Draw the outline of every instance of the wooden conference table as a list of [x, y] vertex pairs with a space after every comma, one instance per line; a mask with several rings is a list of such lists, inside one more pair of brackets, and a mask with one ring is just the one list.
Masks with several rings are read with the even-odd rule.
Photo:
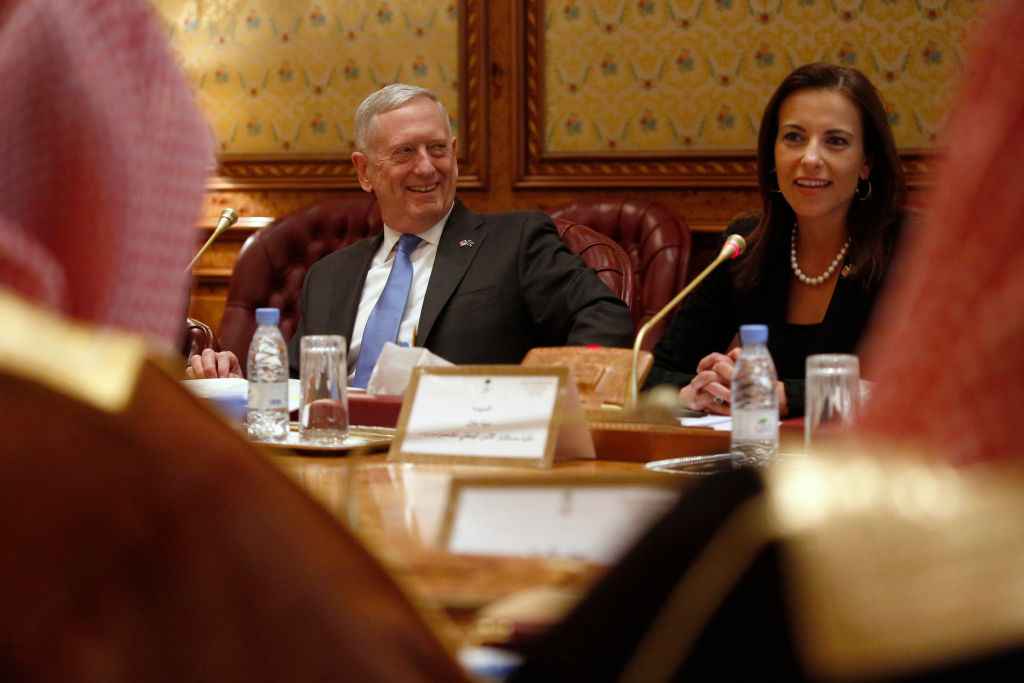
[[[386, 462], [387, 452], [326, 457], [281, 448], [265, 449], [269, 458], [360, 537], [434, 623], [443, 641], [454, 650], [466, 645], [509, 640], [532, 633], [571, 606], [606, 568], [577, 559], [553, 557], [501, 557], [452, 553], [435, 543], [443, 518], [450, 482], [455, 477], [515, 478], [532, 477], [565, 480], [621, 479], [627, 477], [665, 483], [668, 478], [682, 489], [688, 478], [646, 470], [643, 461], [670, 456], [666, 434], [684, 435], [688, 430], [635, 426], [609, 436], [601, 429], [592, 429], [596, 441], [607, 439], [604, 448], [598, 448], [599, 456], [619, 447], [623, 458], [633, 455], [632, 460], [555, 460], [552, 469]], [[696, 434], [687, 441], [703, 435], [710, 439], [705, 448], [721, 443], [722, 435]]]

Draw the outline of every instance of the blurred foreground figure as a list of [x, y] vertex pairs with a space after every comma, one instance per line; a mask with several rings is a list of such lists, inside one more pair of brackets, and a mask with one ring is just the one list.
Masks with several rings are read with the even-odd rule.
[[[207, 133], [147, 6], [142, 0], [27, 0], [0, 4], [0, 297], [0, 432], [0, 680], [80, 681], [461, 680], [463, 676], [416, 610], [360, 544], [226, 424], [204, 408], [149, 357], [152, 339], [166, 343], [181, 328], [185, 268], [208, 157]], [[118, 332], [110, 326], [142, 331], [147, 337]]]
[[[417, 611], [368, 552], [323, 509], [225, 423], [203, 407], [178, 382], [146, 358], [147, 348], [136, 336], [102, 333], [52, 317], [18, 299], [0, 292], [0, 318], [31, 335], [39, 345], [26, 349], [0, 336], [0, 524], [0, 680], [94, 681], [439, 681], [462, 680], [462, 674]], [[94, 362], [98, 356], [110, 358], [102, 367]]]
[[1014, 414], [1024, 403], [1024, 312], [1019, 301], [1024, 288], [1024, 161], [1024, 61], [1019, 58], [1024, 18], [1017, 1], [991, 3], [989, 16], [971, 42], [970, 58], [952, 123], [943, 169], [923, 221], [909, 233], [866, 359], [879, 385], [862, 424], [863, 441], [772, 467], [763, 483], [753, 471], [737, 470], [701, 479], [573, 612], [534, 647], [513, 681], [817, 680], [834, 681], [898, 680], [929, 681], [1019, 680], [1024, 674], [1024, 483], [1020, 465], [1024, 448]]
[[960, 464], [997, 459], [1022, 459], [1024, 440], [1014, 414], [1024, 407], [1024, 206], [1024, 64], [1018, 49], [1024, 38], [1024, 13], [1019, 3], [1004, 2], [977, 35], [944, 148], [949, 151], [912, 248], [907, 251], [874, 334], [868, 341], [865, 363], [880, 383], [861, 424], [866, 432], [916, 442], [919, 447]]
[[98, 0], [22, 0], [0, 4], [0, 246], [0, 283], [30, 299], [76, 319], [143, 332], [165, 341], [180, 333], [185, 310], [186, 281], [183, 273], [194, 244], [194, 230], [207, 169], [212, 161], [209, 133], [171, 56], [161, 29], [152, 21], [147, 3]]

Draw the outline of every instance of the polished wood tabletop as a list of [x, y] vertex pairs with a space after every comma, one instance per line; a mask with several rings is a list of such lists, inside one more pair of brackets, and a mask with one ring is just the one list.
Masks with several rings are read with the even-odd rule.
[[475, 642], [499, 641], [512, 635], [513, 629], [530, 629], [531, 616], [510, 620], [492, 617], [495, 608], [518, 597], [543, 595], [550, 608], [538, 607], [541, 621], [553, 619], [600, 576], [604, 568], [581, 560], [552, 557], [501, 557], [455, 554], [435, 544], [453, 477], [523, 477], [618, 478], [625, 475], [656, 478], [673, 477], [645, 470], [642, 463], [599, 460], [556, 460], [550, 470], [524, 468], [386, 462], [387, 453], [323, 457], [278, 449], [267, 456], [361, 538], [417, 603], [434, 619], [443, 639], [453, 648]]

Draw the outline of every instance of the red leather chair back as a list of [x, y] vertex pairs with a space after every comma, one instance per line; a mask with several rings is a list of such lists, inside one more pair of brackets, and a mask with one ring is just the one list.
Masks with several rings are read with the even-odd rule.
[[553, 218], [560, 237], [569, 249], [581, 256], [588, 266], [594, 269], [607, 286], [634, 311], [636, 280], [629, 256], [620, 244], [585, 225], [561, 218]]
[[255, 308], [274, 307], [281, 310], [280, 328], [286, 340], [291, 340], [300, 318], [299, 300], [304, 279], [309, 268], [322, 257], [368, 236], [381, 232], [383, 225], [378, 204], [374, 195], [361, 193], [350, 197], [325, 201], [282, 217], [250, 236], [239, 251], [229, 283], [226, 305], [217, 335], [223, 349], [234, 351], [244, 371], [246, 367], [248, 347], [255, 328]]
[[[635, 199], [596, 198], [579, 200], [551, 208], [548, 212], [551, 216], [580, 222], [618, 242], [628, 254], [637, 279], [636, 303], [633, 307], [634, 321], [638, 327], [646, 322], [686, 284], [691, 244], [690, 230], [684, 220], [663, 206], [648, 201]], [[644, 348], [652, 348], [668, 323], [667, 319], [653, 329], [645, 339]]]

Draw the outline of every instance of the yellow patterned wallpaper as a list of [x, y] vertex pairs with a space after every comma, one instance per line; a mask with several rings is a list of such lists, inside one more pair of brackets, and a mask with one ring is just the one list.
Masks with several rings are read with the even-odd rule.
[[197, 94], [222, 154], [239, 155], [348, 155], [353, 147], [352, 121], [356, 107], [369, 93], [390, 82], [405, 82], [428, 87], [439, 94], [458, 130], [458, 1], [429, 0], [151, 0], [167, 24], [172, 46]]
[[753, 150], [762, 109], [777, 84], [796, 66], [817, 60], [857, 67], [871, 79], [885, 99], [897, 142], [902, 149], [934, 147], [943, 127], [947, 99], [961, 70], [963, 39], [985, 4], [978, 0], [610, 0], [547, 0], [544, 4], [544, 147], [546, 153]]

